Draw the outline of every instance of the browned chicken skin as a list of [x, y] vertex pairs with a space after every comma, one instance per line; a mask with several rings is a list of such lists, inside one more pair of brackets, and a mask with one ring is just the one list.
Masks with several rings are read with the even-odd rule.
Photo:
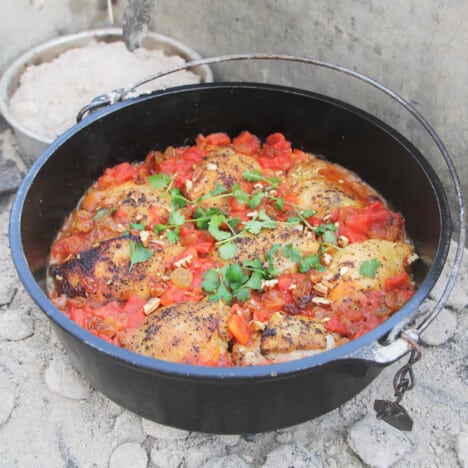
[[136, 330], [120, 337], [124, 347], [133, 351], [155, 358], [171, 361], [191, 364], [210, 365], [226, 364], [232, 362], [228, 350], [228, 343], [231, 337], [227, 329], [227, 321], [230, 315], [230, 308], [222, 302], [213, 303], [209, 302], [187, 303], [173, 305], [158, 309]]
[[59, 295], [64, 294], [70, 297], [79, 296], [89, 298], [96, 301], [105, 301], [114, 299], [125, 300], [134, 294], [145, 300], [150, 297], [151, 288], [155, 281], [163, 275], [168, 263], [176, 255], [182, 251], [182, 247], [166, 243], [149, 243], [148, 248], [152, 251], [152, 256], [148, 261], [131, 266], [130, 257], [130, 242], [139, 242], [139, 238], [132, 236], [122, 236], [101, 242], [97, 247], [81, 253], [79, 256], [60, 265], [53, 265], [50, 269], [51, 278]]

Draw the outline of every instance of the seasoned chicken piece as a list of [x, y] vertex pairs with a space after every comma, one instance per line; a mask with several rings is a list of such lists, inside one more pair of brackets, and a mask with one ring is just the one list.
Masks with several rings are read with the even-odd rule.
[[123, 334], [120, 338], [123, 347], [135, 352], [151, 357], [168, 361], [199, 365], [231, 365], [231, 358], [228, 352], [228, 343], [231, 338], [227, 326], [227, 321], [230, 315], [230, 308], [222, 302], [204, 302], [200, 303], [180, 303], [161, 308], [152, 313], [138, 329]]
[[[299, 249], [305, 254], [317, 253], [320, 246], [311, 232], [309, 238], [300, 225], [280, 225], [273, 229], [262, 229], [259, 234], [255, 235], [247, 232], [234, 240], [238, 248], [236, 255], [236, 261], [241, 262], [247, 260], [263, 259], [265, 255], [275, 243], [284, 246], [290, 244]], [[291, 260], [280, 254], [275, 254], [273, 258], [275, 266], [280, 273], [288, 272], [292, 272], [296, 270], [296, 264]], [[219, 257], [218, 262], [224, 262]]]
[[97, 301], [107, 301], [112, 299], [125, 300], [132, 294], [144, 299], [149, 298], [152, 286], [161, 279], [167, 267], [174, 257], [182, 251], [183, 247], [159, 241], [154, 242], [150, 241], [147, 244], [152, 256], [146, 261], [131, 265], [130, 249], [131, 241], [136, 245], [140, 245], [140, 239], [133, 236], [122, 236], [103, 241], [95, 248], [82, 252], [75, 258], [60, 265], [51, 265], [50, 270], [50, 277], [56, 288], [58, 295], [64, 294], [70, 297], [81, 296]]
[[[349, 244], [346, 248], [337, 251], [333, 257], [328, 273], [334, 277], [328, 281], [332, 286], [328, 298], [333, 301], [339, 302], [350, 296], [356, 291], [363, 291], [371, 289], [379, 289], [384, 287], [386, 279], [406, 271], [406, 269], [416, 257], [413, 248], [409, 243], [400, 241], [394, 242], [377, 239], [370, 239], [363, 242]], [[376, 269], [374, 277], [370, 278], [364, 276], [359, 272], [364, 261], [376, 259], [382, 265]]]
[[[170, 197], [164, 196], [162, 191], [153, 187], [148, 183], [138, 184], [133, 181], [129, 181], [119, 185], [115, 185], [100, 189], [94, 187], [86, 194], [81, 203], [81, 207], [87, 210], [92, 211], [101, 210], [96, 220], [96, 224], [104, 226], [112, 226], [117, 223], [124, 224], [127, 229], [129, 223], [140, 223], [146, 226], [155, 222], [153, 218], [155, 214], [160, 217], [165, 217], [172, 209], [170, 203]], [[117, 209], [119, 210], [119, 219], [115, 221], [114, 214]]]
[[288, 173], [288, 182], [298, 197], [298, 205], [303, 209], [311, 209], [317, 211], [317, 216], [322, 217], [333, 213], [336, 208], [348, 206], [363, 207], [370, 198], [380, 198], [378, 194], [365, 184], [353, 173], [345, 169], [316, 158], [312, 158], [309, 160], [301, 162], [292, 167]]
[[303, 316], [291, 316], [278, 312], [273, 314], [263, 331], [255, 333], [247, 347], [236, 343], [232, 350], [233, 361], [236, 365], [247, 366], [289, 361], [313, 355], [335, 346], [335, 340], [332, 334], [328, 333], [322, 325], [314, 319]]
[[271, 353], [283, 353], [297, 350], [312, 349], [325, 349], [327, 345], [325, 328], [313, 318], [302, 316], [292, 316], [279, 312], [275, 312], [271, 317], [267, 325], [262, 334], [260, 349], [265, 356]]
[[[242, 176], [245, 171], [261, 170], [259, 164], [253, 157], [236, 152], [230, 148], [221, 148], [213, 151], [208, 154], [199, 165], [193, 176], [191, 186], [187, 188], [186, 193], [189, 199], [195, 200], [215, 189], [218, 183], [229, 189], [236, 183], [242, 182], [243, 178]], [[226, 199], [220, 199], [214, 200], [208, 198], [199, 203], [203, 207], [217, 207], [221, 209], [225, 209], [226, 203]]]

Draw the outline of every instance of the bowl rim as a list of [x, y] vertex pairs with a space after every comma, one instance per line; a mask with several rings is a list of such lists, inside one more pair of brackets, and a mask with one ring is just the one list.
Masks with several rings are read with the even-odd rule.
[[[447, 260], [451, 234], [451, 226], [447, 196], [436, 172], [416, 147], [400, 133], [378, 118], [350, 104], [312, 91], [272, 84], [245, 82], [215, 82], [179, 86], [136, 97], [96, 111], [68, 130], [47, 147], [31, 167], [19, 188], [11, 211], [9, 236], [12, 256], [19, 275], [28, 292], [35, 302], [54, 324], [86, 345], [97, 350], [108, 358], [128, 366], [137, 367], [141, 372], [161, 374], [184, 378], [238, 381], [257, 379], [285, 378], [299, 372], [309, 371], [339, 361], [343, 362], [350, 359], [365, 360], [371, 365], [382, 365], [370, 359], [362, 358], [361, 348], [371, 348], [385, 335], [414, 316], [437, 282]], [[22, 248], [20, 223], [24, 204], [30, 187], [38, 173], [59, 147], [76, 134], [109, 114], [120, 111], [139, 102], [154, 99], [161, 95], [196, 91], [208, 88], [224, 88], [250, 88], [251, 87], [287, 92], [320, 99], [348, 110], [373, 123], [398, 141], [408, 150], [426, 175], [433, 189], [439, 210], [440, 235], [433, 262], [426, 276], [412, 298], [398, 311], [380, 325], [358, 338], [340, 346], [311, 356], [280, 363], [246, 367], [218, 367], [200, 366], [171, 362], [144, 356], [104, 341], [79, 326], [54, 306], [32, 274]]]
[[[13, 116], [9, 109], [9, 103], [12, 93], [8, 92], [11, 83], [17, 76], [20, 71], [29, 65], [38, 57], [43, 53], [56, 46], [70, 44], [72, 45], [78, 41], [86, 39], [92, 40], [94, 38], [101, 39], [107, 37], [123, 37], [122, 28], [115, 27], [99, 28], [87, 30], [76, 33], [59, 36], [41, 43], [28, 50], [15, 59], [8, 67], [0, 78], [0, 112], [10, 126], [26, 135], [26, 136], [47, 146], [57, 138], [49, 137], [39, 134], [25, 126]], [[187, 61], [199, 60], [203, 57], [196, 51], [177, 39], [164, 34], [149, 31], [145, 34], [145, 38], [149, 38], [178, 50], [182, 57]], [[206, 82], [213, 82], [213, 74], [211, 68], [207, 65], [201, 65], [200, 67], [203, 71], [202, 79]], [[64, 52], [57, 53], [57, 56]]]

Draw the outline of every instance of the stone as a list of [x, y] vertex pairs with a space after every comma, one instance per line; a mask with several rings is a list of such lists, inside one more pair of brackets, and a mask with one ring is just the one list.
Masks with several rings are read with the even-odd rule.
[[11, 192], [15, 191], [21, 183], [23, 175], [13, 160], [0, 158], [0, 193]]
[[456, 448], [457, 456], [462, 468], [468, 468], [468, 431], [464, 431], [459, 434], [457, 439]]
[[0, 306], [9, 305], [10, 305], [14, 297], [17, 290], [16, 288], [7, 282], [2, 282], [0, 285]]
[[172, 447], [167, 447], [161, 448], [159, 445], [155, 444], [151, 452], [151, 460], [156, 467], [161, 468], [178, 468], [183, 465], [185, 458], [184, 451], [180, 449]]
[[82, 400], [88, 398], [91, 392], [90, 386], [83, 380], [72, 366], [68, 359], [66, 359], [64, 355], [58, 354], [53, 357], [45, 373], [45, 381], [50, 390], [66, 398], [78, 400]]
[[447, 342], [455, 333], [457, 329], [457, 319], [453, 313], [446, 309], [442, 309], [436, 318], [430, 325], [421, 335], [421, 341], [427, 345], [434, 346], [438, 346]]
[[142, 443], [146, 437], [143, 431], [141, 422], [141, 418], [129, 411], [125, 411], [118, 416], [115, 421], [112, 433], [113, 435], [113, 439], [116, 440], [120, 443], [127, 442], [133, 442]]
[[366, 464], [375, 468], [388, 468], [400, 460], [407, 454], [413, 450], [412, 442], [401, 432], [384, 422], [379, 420], [373, 416], [366, 416], [351, 427], [347, 436], [347, 441], [350, 447], [357, 456]]
[[148, 457], [146, 451], [140, 444], [133, 442], [128, 442], [120, 445], [112, 452], [109, 462], [109, 468], [126, 468], [130, 467], [135, 468], [146, 468], [148, 463]]
[[247, 468], [248, 466], [246, 462], [240, 457], [236, 454], [222, 457], [216, 457], [209, 460], [203, 464], [200, 468]]
[[240, 435], [219, 435], [218, 438], [221, 443], [226, 446], [233, 447], [237, 445], [240, 441], [241, 438]]
[[15, 404], [15, 398], [13, 393], [9, 390], [0, 388], [0, 427], [7, 422], [14, 408]]
[[264, 468], [276, 468], [280, 466], [299, 468], [312, 468], [314, 467], [319, 468], [323, 466], [319, 459], [304, 447], [302, 445], [295, 443], [297, 444], [288, 444], [280, 446], [269, 453], [266, 458], [265, 463], [261, 466]]
[[29, 313], [24, 313], [19, 309], [10, 309], [0, 315], [0, 340], [19, 341], [32, 336], [34, 332], [34, 323]]
[[163, 425], [144, 418], [142, 418], [142, 423], [143, 431], [148, 435], [153, 438], [161, 440], [181, 440], [186, 439], [189, 435], [188, 431], [178, 429]]

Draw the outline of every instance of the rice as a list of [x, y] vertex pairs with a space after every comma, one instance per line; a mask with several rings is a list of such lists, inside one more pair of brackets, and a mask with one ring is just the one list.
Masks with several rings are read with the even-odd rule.
[[[19, 86], [12, 96], [9, 105], [11, 113], [23, 126], [45, 137], [54, 138], [75, 124], [78, 111], [97, 96], [118, 88], [123, 88], [147, 76], [184, 63], [184, 58], [177, 56], [166, 56], [162, 51], [140, 48], [130, 54], [123, 42], [106, 43], [94, 41], [86, 46], [66, 51], [50, 62], [29, 66], [21, 77]], [[200, 82], [200, 77], [191, 72], [182, 71], [159, 79], [140, 87], [139, 91], [147, 91], [185, 84]]]

